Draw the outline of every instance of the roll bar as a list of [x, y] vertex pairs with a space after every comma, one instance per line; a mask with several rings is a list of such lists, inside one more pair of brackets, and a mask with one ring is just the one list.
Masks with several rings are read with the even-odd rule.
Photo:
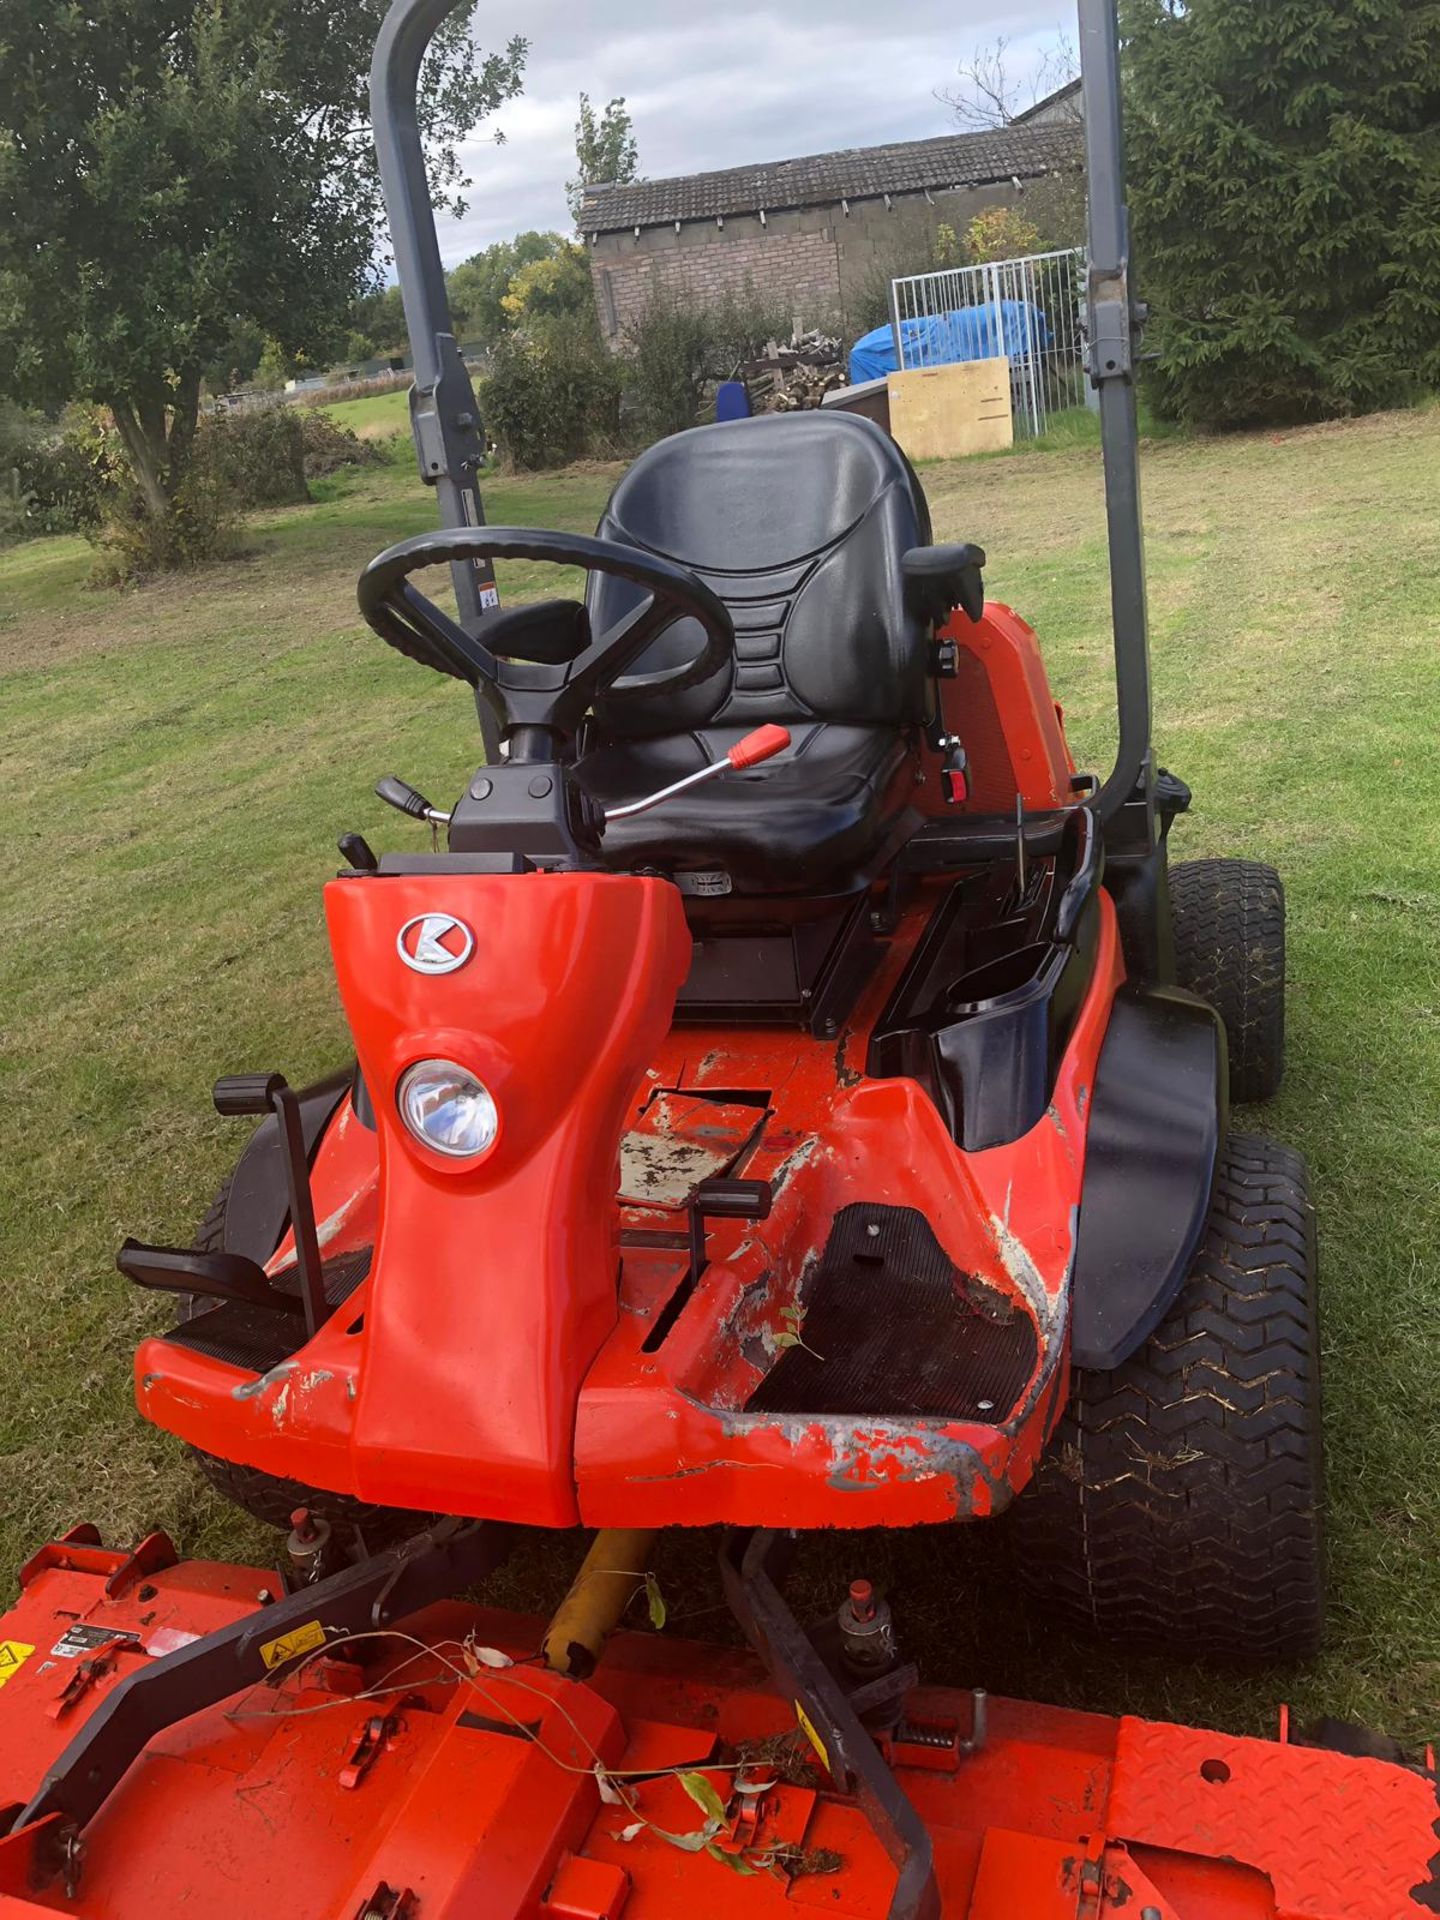
[[[414, 366], [414, 381], [409, 398], [411, 427], [422, 480], [436, 488], [442, 527], [459, 528], [485, 524], [477, 474], [485, 450], [474, 389], [454, 334], [417, 118], [419, 69], [432, 35], [460, 0], [392, 0], [377, 39], [370, 75], [371, 114], [379, 167]], [[461, 624], [473, 634], [482, 612], [500, 604], [492, 562], [468, 557], [453, 562], [451, 571]], [[478, 694], [476, 701], [487, 761], [497, 758], [499, 735], [496, 718]]]
[[1153, 805], [1152, 704], [1134, 370], [1142, 310], [1132, 298], [1129, 283], [1129, 217], [1124, 195], [1123, 140], [1117, 0], [1078, 0], [1089, 218], [1087, 299], [1090, 379], [1098, 391], [1105, 486], [1115, 672], [1119, 731], [1116, 761], [1094, 804], [1107, 822], [1132, 798], [1144, 798], [1147, 814]]
[[[1119, 740], [1115, 764], [1093, 803], [1103, 821], [1116, 823], [1108, 841], [1126, 840], [1134, 852], [1155, 838], [1151, 692], [1134, 372], [1142, 311], [1130, 293], [1128, 211], [1124, 198], [1117, 0], [1078, 0], [1089, 207], [1088, 331], [1091, 380], [1098, 390], [1105, 483]], [[417, 121], [419, 63], [437, 26], [460, 0], [393, 0], [378, 38], [371, 73], [372, 116], [380, 170], [415, 367], [410, 419], [422, 478], [437, 489], [442, 524], [451, 528], [485, 524], [476, 474], [484, 448], [474, 391], [454, 336]], [[498, 598], [490, 563], [469, 561], [452, 568], [462, 624], [469, 628]], [[495, 722], [487, 707], [479, 708], [488, 758], [496, 753]], [[1128, 828], [1116, 818], [1129, 805]]]

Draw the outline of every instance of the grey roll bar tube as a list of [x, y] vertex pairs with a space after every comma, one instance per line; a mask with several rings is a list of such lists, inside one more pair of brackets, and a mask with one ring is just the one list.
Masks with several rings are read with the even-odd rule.
[[1124, 194], [1123, 133], [1117, 0], [1078, 0], [1089, 219], [1087, 300], [1090, 379], [1098, 390], [1106, 503], [1118, 729], [1116, 763], [1093, 804], [1107, 823], [1129, 800], [1143, 799], [1147, 816], [1153, 812], [1152, 704], [1134, 370], [1141, 311], [1132, 299], [1129, 283], [1129, 216]]
[[[418, 124], [417, 103], [420, 65], [435, 30], [461, 0], [392, 0], [377, 39], [370, 75], [371, 115], [380, 175], [414, 365], [410, 404], [411, 426], [422, 480], [436, 489], [442, 527], [456, 528], [485, 524], [477, 475], [484, 450], [476, 397], [453, 330]], [[483, 611], [499, 604], [492, 562], [461, 558], [450, 567], [461, 624], [473, 634]], [[488, 705], [477, 696], [476, 702], [487, 762], [498, 758], [498, 724]]]

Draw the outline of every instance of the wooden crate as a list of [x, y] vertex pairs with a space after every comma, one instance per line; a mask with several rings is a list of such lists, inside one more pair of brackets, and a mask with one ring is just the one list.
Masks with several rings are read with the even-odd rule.
[[1002, 356], [991, 358], [891, 373], [888, 377], [891, 433], [912, 460], [944, 458], [1005, 449], [1014, 443], [1008, 360]]

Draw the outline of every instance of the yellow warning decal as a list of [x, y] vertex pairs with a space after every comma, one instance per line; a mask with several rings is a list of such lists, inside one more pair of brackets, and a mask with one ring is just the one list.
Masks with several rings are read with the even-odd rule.
[[830, 1758], [825, 1744], [801, 1703], [797, 1700], [794, 1704], [798, 1724], [827, 1771], [832, 1771]]
[[34, 1646], [12, 1640], [2, 1640], [0, 1644], [0, 1687], [4, 1686], [35, 1651]]
[[260, 1652], [266, 1668], [272, 1670], [301, 1655], [323, 1646], [327, 1637], [324, 1627], [318, 1620], [313, 1620], [261, 1645]]

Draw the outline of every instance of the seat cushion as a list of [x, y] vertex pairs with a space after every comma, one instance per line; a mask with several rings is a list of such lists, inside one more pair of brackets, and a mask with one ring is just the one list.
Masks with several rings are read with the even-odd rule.
[[[897, 829], [911, 789], [914, 747], [908, 735], [893, 726], [792, 724], [792, 747], [754, 770], [727, 772], [647, 812], [609, 825], [604, 840], [606, 863], [617, 869], [653, 867], [667, 873], [724, 872], [736, 893], [839, 893], [860, 884]], [[746, 729], [713, 727], [599, 746], [582, 757], [576, 770], [588, 791], [606, 807], [636, 800], [722, 757]]]

